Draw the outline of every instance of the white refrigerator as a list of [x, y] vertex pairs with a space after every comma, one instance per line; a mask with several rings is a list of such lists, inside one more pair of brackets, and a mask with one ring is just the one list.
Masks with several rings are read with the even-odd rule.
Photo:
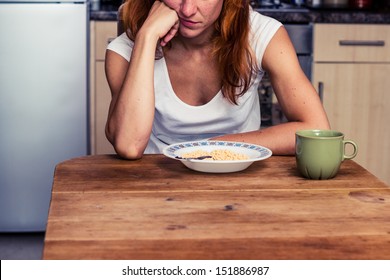
[[51, 191], [55, 166], [60, 162], [71, 158], [88, 154], [88, 93], [88, 5], [87, 1], [11, 0], [0, 0], [0, 232], [24, 232], [45, 231], [51, 195]]

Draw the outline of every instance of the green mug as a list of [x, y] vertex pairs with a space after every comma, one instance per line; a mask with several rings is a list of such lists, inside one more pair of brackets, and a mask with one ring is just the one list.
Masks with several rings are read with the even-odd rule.
[[[344, 134], [338, 131], [330, 130], [302, 130], [296, 132], [296, 147], [295, 154], [297, 167], [301, 175], [307, 178], [320, 180], [325, 179], [329, 179], [335, 177], [339, 170], [341, 163], [346, 159], [352, 159], [357, 155], [358, 147], [356, 143], [350, 140], [344, 140]], [[354, 148], [352, 154], [348, 155], [346, 153], [345, 148], [348, 143]]]

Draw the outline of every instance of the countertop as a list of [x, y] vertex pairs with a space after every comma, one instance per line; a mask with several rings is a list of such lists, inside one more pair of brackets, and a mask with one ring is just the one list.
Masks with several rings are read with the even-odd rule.
[[[263, 14], [272, 17], [284, 23], [345, 23], [386, 24], [390, 24], [390, 11], [354, 10], [340, 10], [297, 8], [291, 8], [282, 10], [278, 9], [254, 9]], [[102, 9], [98, 11], [90, 11], [90, 19], [98, 21], [113, 21], [117, 20], [117, 8], [112, 6], [102, 7]]]

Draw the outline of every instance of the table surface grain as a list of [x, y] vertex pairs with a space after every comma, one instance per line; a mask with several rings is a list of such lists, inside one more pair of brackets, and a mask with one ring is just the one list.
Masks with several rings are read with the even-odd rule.
[[224, 174], [202, 173], [190, 170], [179, 162], [160, 155], [145, 155], [142, 159], [134, 161], [123, 160], [114, 155], [98, 155], [72, 159], [59, 164], [55, 171], [49, 215], [44, 246], [44, 259], [288, 259], [390, 259], [390, 188], [358, 164], [351, 160], [344, 161], [338, 175], [330, 180], [310, 180], [302, 178], [297, 172], [294, 157], [274, 156], [263, 161], [256, 162], [244, 171]]

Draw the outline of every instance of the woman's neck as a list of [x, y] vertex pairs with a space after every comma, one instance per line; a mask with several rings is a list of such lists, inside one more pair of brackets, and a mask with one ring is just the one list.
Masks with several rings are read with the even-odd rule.
[[196, 37], [191, 38], [187, 38], [182, 36], [178, 33], [178, 35], [172, 39], [172, 44], [179, 48], [184, 48], [184, 50], [189, 51], [206, 50], [210, 50], [210, 49], [213, 44], [214, 29], [209, 28], [211, 29], [205, 31], [198, 36]]

